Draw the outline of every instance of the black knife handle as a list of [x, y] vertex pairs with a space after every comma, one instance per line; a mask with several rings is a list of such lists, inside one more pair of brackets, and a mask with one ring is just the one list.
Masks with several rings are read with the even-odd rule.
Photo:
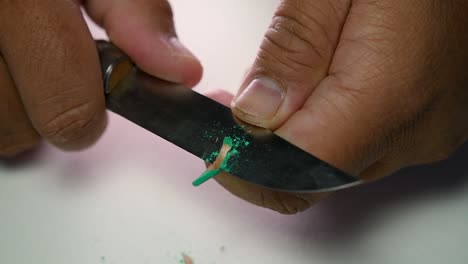
[[103, 40], [96, 40], [96, 44], [98, 52], [100, 63], [103, 80], [105, 94], [109, 94], [130, 71], [134, 65], [133, 64], [129, 57], [118, 48], [110, 42]]

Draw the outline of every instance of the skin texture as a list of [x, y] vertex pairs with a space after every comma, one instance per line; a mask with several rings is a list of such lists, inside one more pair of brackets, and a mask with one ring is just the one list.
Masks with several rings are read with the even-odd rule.
[[[468, 32], [468, 0], [283, 0], [274, 15], [252, 66], [233, 101], [231, 95], [219, 92], [210, 96], [231, 106], [234, 114], [246, 122], [274, 130], [278, 135], [339, 168], [367, 180], [374, 180], [387, 175], [403, 167], [446, 159], [468, 137]], [[162, 0], [90, 0], [86, 1], [42, 0], [1, 1], [0, 18], [0, 126], [0, 156], [12, 156], [34, 146], [42, 137], [63, 149], [80, 149], [90, 145], [98, 138], [105, 126], [104, 102], [96, 49], [78, 7], [82, 4], [94, 20], [106, 29], [112, 41], [126, 52], [142, 69], [161, 78], [194, 86], [201, 77], [201, 65], [177, 40], [168, 3]], [[251, 185], [227, 174], [222, 174], [215, 179], [233, 194], [254, 204], [288, 214], [303, 211], [328, 194], [292, 194], [276, 192]]]
[[99, 24], [105, 28], [113, 42], [127, 53], [144, 70], [161, 78], [191, 86], [195, 85], [201, 77], [202, 69], [197, 59], [177, 40], [172, 20], [172, 10], [165, 0], [95, 0], [81, 1], [59, 0], [26, 0], [22, 1], [1, 1], [0, 16], [0, 82], [0, 157], [10, 157], [36, 145], [42, 137], [64, 150], [82, 149], [92, 144], [100, 135], [105, 127], [106, 117], [98, 57], [95, 45], [80, 10], [80, 5], [84, 6], [91, 17]]
[[[384, 177], [405, 166], [432, 162], [446, 159], [468, 137], [468, 34], [466, 30], [468, 23], [468, 1], [460, 0], [439, 1], [435, 0], [341, 0], [337, 1], [321, 0], [312, 1], [286, 0], [281, 2], [266, 33], [254, 63], [236, 97], [240, 97], [252, 80], [264, 79], [273, 80], [283, 92], [279, 109], [272, 114], [259, 116], [254, 114], [265, 113], [265, 100], [251, 93], [240, 103], [235, 99], [231, 105], [235, 114], [244, 121], [274, 130], [277, 134], [307, 151], [350, 173], [369, 181]], [[291, 194], [274, 192], [248, 184], [227, 174], [216, 177], [219, 183], [236, 195], [255, 204], [287, 214], [292, 214], [306, 209], [328, 194]], [[231, 98], [226, 93], [217, 93], [212, 96], [227, 104]], [[267, 102], [273, 102], [269, 93]]]

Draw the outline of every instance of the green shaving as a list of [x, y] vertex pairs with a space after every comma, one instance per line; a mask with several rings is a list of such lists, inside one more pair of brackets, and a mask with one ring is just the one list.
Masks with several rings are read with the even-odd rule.
[[[244, 148], [249, 146], [250, 142], [245, 139], [237, 137], [231, 138], [233, 137], [225, 137], [223, 140], [223, 145], [228, 145], [230, 148], [223, 160], [218, 169], [209, 170], [205, 172], [197, 179], [191, 184], [194, 186], [198, 186], [202, 184], [208, 180], [214, 177], [223, 171], [228, 172], [232, 171], [229, 165], [229, 161], [231, 157], [240, 153], [239, 148]], [[218, 151], [214, 151], [204, 160], [208, 163], [213, 163], [219, 155], [221, 153]]]
[[194, 181], [193, 181], [192, 185], [194, 186], [198, 186], [202, 184], [208, 180], [214, 177], [220, 173], [221, 173], [221, 169], [216, 169], [214, 170], [208, 170], [203, 173], [199, 178]]

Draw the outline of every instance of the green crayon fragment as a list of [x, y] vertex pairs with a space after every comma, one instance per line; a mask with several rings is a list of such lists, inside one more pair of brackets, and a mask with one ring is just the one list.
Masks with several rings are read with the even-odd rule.
[[[208, 180], [214, 177], [223, 171], [230, 172], [229, 160], [232, 156], [240, 154], [238, 148], [242, 146], [246, 147], [251, 143], [245, 139], [234, 137], [236, 138], [226, 137], [223, 140], [223, 145], [227, 145], [231, 148], [226, 154], [219, 168], [213, 170], [209, 170], [205, 172], [197, 179], [191, 184], [194, 186], [198, 186], [202, 184]], [[215, 151], [209, 155], [210, 156], [204, 160], [209, 163], [213, 162], [220, 155], [219, 151]]]
[[214, 177], [220, 173], [221, 173], [221, 169], [215, 169], [213, 170], [208, 170], [204, 172], [201, 176], [194, 181], [193, 181], [192, 185], [194, 186], [198, 186], [202, 184], [208, 180]]

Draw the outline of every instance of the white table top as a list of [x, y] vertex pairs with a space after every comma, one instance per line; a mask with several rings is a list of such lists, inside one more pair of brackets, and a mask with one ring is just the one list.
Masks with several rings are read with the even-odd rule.
[[[0, 163], [0, 264], [89, 264], [93, 263], [124, 264], [180, 263], [182, 252], [193, 258], [195, 264], [242, 264], [377, 263], [468, 263], [468, 221], [468, 146], [464, 147], [450, 160], [435, 165], [405, 170], [379, 182], [340, 192], [304, 213], [293, 216], [285, 216], [254, 206], [234, 197], [211, 180], [197, 189], [190, 184], [205, 168], [200, 160], [118, 117], [111, 114], [109, 126], [104, 136], [94, 147], [78, 153], [64, 153], [46, 144], [36, 151], [12, 163]], [[205, 77], [197, 89], [203, 90], [221, 88], [235, 92], [245, 70], [254, 58], [258, 44], [273, 12], [277, 1], [209, 1], [173, 0], [179, 36], [201, 59], [205, 68]], [[93, 27], [93, 33], [98, 37], [101, 33]]]

